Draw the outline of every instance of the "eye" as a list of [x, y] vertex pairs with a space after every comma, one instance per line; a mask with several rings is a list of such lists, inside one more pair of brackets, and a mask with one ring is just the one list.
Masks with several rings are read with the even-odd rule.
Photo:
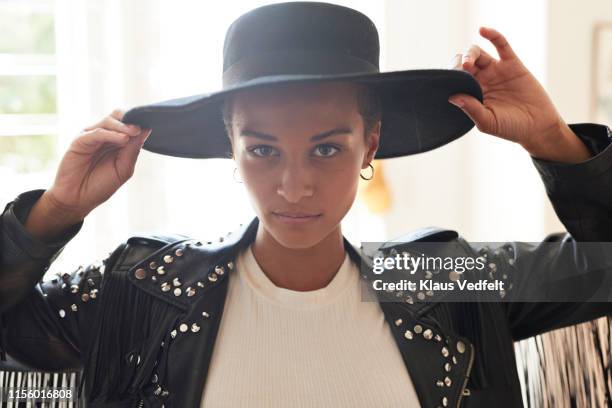
[[333, 145], [329, 144], [320, 144], [315, 147], [314, 151], [321, 153], [319, 154], [315, 154], [315, 156], [324, 157], [330, 157], [336, 154], [336, 152], [340, 151], [341, 150], [337, 147]]
[[274, 148], [270, 146], [266, 145], [259, 145], [248, 149], [252, 154], [258, 157], [267, 157], [277, 155], [277, 150]]

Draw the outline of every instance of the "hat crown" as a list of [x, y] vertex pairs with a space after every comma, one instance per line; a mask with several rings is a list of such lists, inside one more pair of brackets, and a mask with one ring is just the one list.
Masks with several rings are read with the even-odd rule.
[[[223, 50], [223, 70], [225, 74], [234, 65], [246, 59], [270, 55], [312, 53], [314, 60], [323, 55], [351, 58], [358, 61], [358, 66], [366, 65], [368, 71], [379, 71], [379, 37], [375, 24], [365, 15], [350, 8], [322, 2], [286, 2], [259, 7], [244, 14], [232, 23], [226, 33]], [[327, 73], [326, 63], [320, 62], [321, 74]], [[301, 72], [288, 72], [290, 69], [276, 74], [303, 73]]]

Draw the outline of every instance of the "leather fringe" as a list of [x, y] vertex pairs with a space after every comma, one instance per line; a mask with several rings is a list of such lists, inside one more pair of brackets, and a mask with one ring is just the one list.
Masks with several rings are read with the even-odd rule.
[[607, 407], [611, 406], [610, 391], [612, 387], [611, 354], [612, 341], [611, 328], [612, 318], [609, 316], [545, 333], [516, 343], [517, 357], [524, 395], [525, 406], [546, 408], [559, 407]]
[[[105, 275], [99, 301], [98, 313], [86, 339], [87, 349], [83, 355], [91, 357], [84, 362], [84, 379], [88, 400], [109, 402], [136, 395], [140, 389], [151, 386], [151, 378], [158, 360], [162, 361], [168, 347], [161, 347], [161, 343], [180, 318], [184, 311], [135, 287], [128, 279], [127, 271], [113, 271]], [[158, 373], [162, 376], [166, 373]]]

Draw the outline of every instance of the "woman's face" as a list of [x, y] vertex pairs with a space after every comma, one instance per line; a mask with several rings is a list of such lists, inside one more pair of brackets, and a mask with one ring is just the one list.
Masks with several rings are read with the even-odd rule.
[[314, 85], [285, 85], [281, 88], [253, 90], [235, 95], [232, 105], [232, 142], [234, 155], [240, 175], [247, 189], [256, 213], [263, 227], [283, 246], [296, 249], [314, 246], [339, 227], [341, 221], [352, 205], [357, 192], [360, 171], [368, 166], [375, 154], [379, 139], [379, 125], [365, 137], [363, 119], [358, 109], [356, 86], [346, 83], [326, 83]]

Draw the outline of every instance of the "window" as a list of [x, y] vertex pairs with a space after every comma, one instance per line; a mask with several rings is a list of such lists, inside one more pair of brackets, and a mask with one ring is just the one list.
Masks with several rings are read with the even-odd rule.
[[25, 185], [35, 185], [47, 178], [57, 154], [58, 137], [57, 118], [57, 86], [55, 48], [55, 19], [53, 2], [49, 0], [0, 0], [0, 177], [3, 187], [1, 194], [5, 202], [12, 199], [16, 193], [23, 191]]

